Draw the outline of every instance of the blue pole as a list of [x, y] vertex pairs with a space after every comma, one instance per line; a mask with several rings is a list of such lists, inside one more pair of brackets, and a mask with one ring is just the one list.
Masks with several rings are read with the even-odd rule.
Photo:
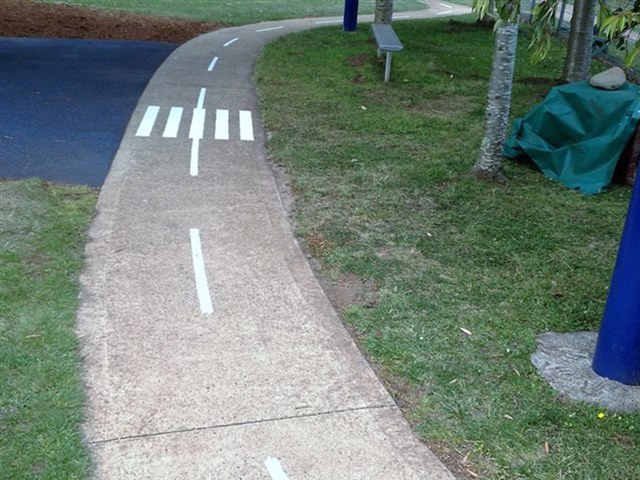
[[629, 385], [640, 385], [640, 173], [636, 178], [625, 226], [623, 232], [606, 305], [593, 360], [593, 369], [599, 375]]
[[358, 3], [358, 0], [345, 0], [344, 16], [343, 21], [343, 30], [347, 32], [355, 32], [357, 29]]

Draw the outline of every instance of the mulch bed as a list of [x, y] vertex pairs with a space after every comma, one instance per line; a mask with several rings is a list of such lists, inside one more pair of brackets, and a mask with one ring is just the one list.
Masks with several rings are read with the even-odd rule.
[[224, 27], [220, 24], [190, 21], [183, 19], [146, 15], [114, 10], [94, 9], [68, 5], [64, 3], [48, 4], [40, 3], [30, 0], [3, 0], [0, 9], [0, 36], [15, 37], [96, 39], [154, 41], [181, 43], [201, 34]]

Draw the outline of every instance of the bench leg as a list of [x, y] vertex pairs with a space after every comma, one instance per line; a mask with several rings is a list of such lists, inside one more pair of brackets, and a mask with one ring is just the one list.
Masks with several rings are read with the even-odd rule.
[[388, 82], [390, 78], [391, 71], [392, 53], [387, 51], [386, 56], [385, 68], [384, 81]]

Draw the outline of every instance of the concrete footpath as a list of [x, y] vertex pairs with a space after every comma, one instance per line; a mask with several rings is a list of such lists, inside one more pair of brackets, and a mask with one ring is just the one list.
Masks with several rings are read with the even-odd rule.
[[[87, 248], [88, 264], [83, 274], [78, 329], [81, 344], [87, 400], [85, 433], [93, 458], [95, 479], [450, 479], [454, 478], [416, 437], [338, 319], [293, 236], [266, 155], [265, 142], [252, 75], [261, 47], [276, 36], [334, 22], [340, 19], [307, 19], [223, 29], [197, 38], [177, 49], [155, 74], [137, 106], [103, 188]], [[398, 17], [461, 13], [463, 8], [435, 3], [431, 9]]]

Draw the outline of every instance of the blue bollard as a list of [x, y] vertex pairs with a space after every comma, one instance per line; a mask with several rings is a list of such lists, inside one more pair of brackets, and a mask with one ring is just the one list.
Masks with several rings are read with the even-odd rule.
[[625, 226], [623, 232], [603, 318], [594, 355], [593, 370], [599, 375], [629, 385], [640, 385], [640, 171], [636, 178]]
[[344, 16], [343, 21], [343, 30], [347, 32], [355, 32], [357, 29], [358, 3], [358, 0], [345, 0]]

